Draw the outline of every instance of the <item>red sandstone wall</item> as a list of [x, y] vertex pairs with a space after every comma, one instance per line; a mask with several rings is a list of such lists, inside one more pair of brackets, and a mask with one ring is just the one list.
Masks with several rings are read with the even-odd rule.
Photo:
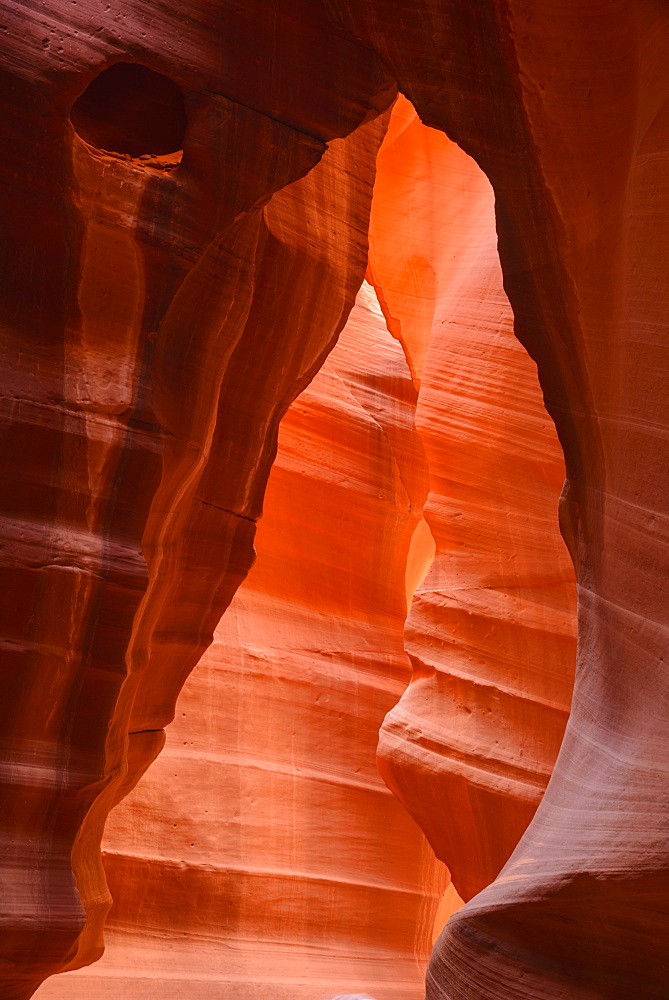
[[[511, 333], [508, 303], [500, 286], [490, 186], [474, 163], [443, 136], [422, 126], [406, 101], [399, 102], [379, 155], [372, 211], [370, 273], [381, 289], [389, 325], [407, 348], [391, 337], [372, 288], [365, 284], [335, 350], [284, 419], [257, 537], [259, 559], [217, 628], [216, 639], [184, 689], [164, 753], [107, 824], [105, 866], [115, 904], [108, 923], [106, 956], [93, 968], [49, 981], [38, 996], [192, 995], [222, 988], [238, 997], [325, 996], [364, 989], [379, 999], [419, 997], [437, 899], [445, 885], [415, 827], [383, 788], [373, 767], [378, 729], [408, 680], [408, 652], [414, 664], [414, 682], [383, 725], [381, 771], [425, 830], [465, 896], [493, 879], [515, 846], [543, 790], [562, 735], [565, 711], [552, 732], [547, 723], [543, 677], [568, 701], [573, 659], [573, 585], [566, 552], [557, 532], [557, 501], [563, 473], [555, 434], [543, 407], [533, 365]], [[461, 902], [450, 886], [437, 918], [439, 928]], [[403, 635], [407, 604], [424, 573]]]
[[[265, 241], [258, 209], [274, 191], [307, 172], [331, 137], [346, 134], [390, 103], [395, 79], [426, 121], [450, 135], [483, 166], [495, 189], [500, 258], [518, 335], [538, 365], [540, 381], [565, 452], [568, 486], [562, 506], [563, 524], [577, 567], [579, 642], [574, 703], [563, 748], [542, 805], [501, 877], [451, 921], [431, 962], [429, 1000], [503, 1000], [516, 995], [597, 997], [664, 996], [667, 874], [666, 805], [666, 398], [666, 188], [669, 16], [664, 5], [646, 0], [607, 4], [586, 0], [536, 6], [513, 0], [398, 5], [393, 0], [279, 5], [269, 18], [262, 3], [180, 9], [129, 2], [127, 8], [54, 2], [49, 8], [7, 7], [0, 35], [6, 141], [0, 166], [3, 472], [1, 482], [3, 618], [2, 795], [3, 885], [0, 900], [2, 990], [7, 1000], [27, 997], [45, 974], [96, 954], [99, 922], [107, 904], [96, 857], [101, 823], [122, 782], [133, 701], [155, 640], [195, 661], [250, 557], [245, 517], [219, 510], [219, 530], [231, 538], [229, 579], [213, 581], [217, 605], [198, 606], [169, 634], [187, 551], [212, 537], [194, 493], [209, 456], [225, 369], [246, 327], [257, 251]], [[69, 107], [96, 73], [121, 58], [165, 72], [182, 87], [188, 122], [183, 164], [175, 171], [81, 148], [68, 123]], [[129, 747], [137, 774], [160, 746]], [[351, 274], [341, 298], [342, 322], [358, 283]], [[75, 874], [91, 920], [92, 934], [79, 938], [86, 918], [75, 887]], [[160, 686], [160, 670], [139, 703], [147, 707]]]
[[257, 536], [258, 560], [219, 625], [214, 642], [183, 689], [165, 749], [138, 787], [109, 817], [103, 847], [105, 868], [115, 903], [108, 922], [106, 955], [94, 967], [49, 980], [38, 997], [169, 997], [322, 998], [365, 990], [379, 1000], [420, 999], [436, 906], [448, 878], [415, 825], [379, 779], [374, 759], [379, 726], [407, 683], [409, 671], [402, 634], [407, 605], [406, 554], [426, 496], [427, 473], [422, 446], [414, 427], [416, 394], [401, 346], [388, 333], [372, 287], [365, 284], [334, 352], [284, 418]]
[[[17, 43], [6, 52], [8, 129], [16, 128], [0, 179], [6, 222], [2, 232], [3, 402], [2, 582], [11, 599], [3, 607], [5, 699], [0, 707], [5, 766], [1, 818], [5, 857], [0, 895], [0, 980], [7, 998], [27, 998], [47, 974], [99, 958], [109, 903], [98, 849], [106, 815], [159, 752], [180, 686], [210, 640], [216, 623], [251, 563], [253, 535], [281, 414], [321, 364], [347, 317], [363, 276], [375, 154], [385, 123], [375, 115], [392, 98], [392, 84], [347, 40], [323, 53], [317, 37], [310, 42], [313, 61], [345, 73], [353, 89], [372, 72], [363, 105], [354, 97], [347, 113], [330, 102], [321, 128], [307, 104], [291, 121], [277, 120], [263, 97], [255, 111], [241, 75], [233, 72], [226, 92], [244, 96], [244, 104], [222, 95], [219, 11], [212, 10], [185, 30], [167, 10], [156, 11], [147, 32], [147, 12], [109, 24], [105, 11], [98, 34], [90, 35], [91, 9], [55, 10], [61, 34], [46, 33], [39, 12], [7, 17]], [[181, 162], [142, 160], [135, 149], [114, 156], [77, 136], [68, 117], [71, 105], [94, 76], [120, 57], [140, 62], [178, 83], [188, 115]], [[274, 193], [318, 164], [301, 189], [284, 191], [265, 213], [261, 208]], [[301, 71], [295, 64], [281, 84], [275, 75], [271, 99], [294, 87]], [[366, 118], [375, 118], [325, 152], [325, 139], [354, 130]], [[178, 55], [165, 41], [180, 38]]]
[[664, 4], [638, 2], [604, 5], [595, 2], [533, 5], [512, 1], [440, 6], [348, 5], [349, 23], [386, 61], [424, 120], [449, 134], [485, 168], [495, 191], [501, 265], [518, 335], [536, 361], [545, 398], [565, 452], [567, 487], [561, 509], [563, 529], [577, 564], [578, 648], [572, 713], [547, 792], [519, 846], [496, 882], [454, 917], [435, 950], [428, 977], [428, 1000], [497, 1000], [518, 995], [627, 998], [639, 994], [658, 999], [666, 995], [666, 941], [669, 937], [666, 761], [669, 756], [665, 655], [667, 627], [667, 394], [664, 390], [668, 367], [665, 315], [669, 289], [666, 277], [667, 141], [669, 12]]
[[439, 857], [448, 864], [458, 893], [467, 900], [493, 880], [507, 861], [535, 811], [550, 776], [567, 722], [573, 681], [575, 616], [573, 568], [557, 524], [558, 500], [564, 477], [564, 462], [554, 429], [543, 405], [535, 366], [513, 334], [511, 309], [503, 289], [497, 250], [492, 189], [476, 163], [441, 133], [421, 125], [407, 100], [400, 98], [379, 155], [370, 229], [370, 272], [384, 302], [390, 326], [405, 344], [420, 388], [416, 420], [429, 465], [431, 484], [424, 515], [437, 548], [434, 563], [412, 602], [404, 642], [413, 664], [414, 681], [381, 730], [381, 772], [422, 827]]

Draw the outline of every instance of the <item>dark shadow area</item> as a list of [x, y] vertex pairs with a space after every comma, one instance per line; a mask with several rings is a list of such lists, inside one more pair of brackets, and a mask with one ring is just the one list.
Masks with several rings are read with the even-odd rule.
[[176, 152], [182, 149], [187, 122], [182, 93], [178, 85], [167, 77], [139, 64], [117, 63], [100, 74], [90, 85], [72, 107], [70, 118], [77, 134], [88, 143], [98, 148], [137, 157], [144, 155], [163, 155]]

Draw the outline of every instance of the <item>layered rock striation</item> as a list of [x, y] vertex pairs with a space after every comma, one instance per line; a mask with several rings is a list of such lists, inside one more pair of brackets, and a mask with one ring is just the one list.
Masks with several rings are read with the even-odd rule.
[[666, 329], [660, 317], [669, 293], [664, 275], [668, 88], [665, 53], [669, 32], [669, 13], [659, 5], [640, 2], [604, 8], [594, 2], [532, 8], [512, 1], [502, 4], [453, 5], [439, 11], [382, 4], [349, 10], [359, 33], [380, 52], [424, 121], [445, 131], [481, 164], [494, 187], [500, 259], [516, 333], [536, 362], [547, 408], [555, 422], [565, 455], [567, 479], [561, 507], [562, 530], [575, 560], [578, 594], [578, 652], [572, 709], [557, 763], [536, 815], [499, 878], [451, 920], [435, 950], [428, 975], [428, 998], [587, 997], [660, 997], [666, 994], [666, 942], [669, 933], [666, 768], [669, 735], [666, 719], [667, 540], [666, 437]]
[[93, 967], [50, 979], [38, 997], [170, 997], [313, 998], [364, 988], [380, 1000], [421, 998], [436, 906], [448, 879], [416, 826], [382, 783], [374, 764], [379, 726], [407, 683], [409, 672], [402, 636], [407, 604], [407, 557], [426, 494], [428, 469], [414, 423], [416, 393], [401, 346], [389, 335], [373, 289], [365, 284], [336, 346], [318, 374], [284, 416], [256, 540], [258, 560], [218, 626], [213, 643], [182, 690], [163, 753], [131, 795], [110, 814], [102, 856], [114, 904], [107, 923], [105, 956]]
[[[512, 335], [509, 305], [501, 288], [490, 186], [476, 164], [443, 136], [421, 125], [406, 100], [395, 105], [377, 163], [371, 220], [369, 272], [384, 302], [385, 316], [366, 283], [333, 352], [284, 419], [257, 537], [258, 561], [219, 625], [212, 645], [181, 695], [166, 749], [142, 783], [109, 819], [103, 858], [115, 904], [107, 924], [107, 955], [91, 969], [52, 980], [38, 996], [196, 995], [220, 988], [238, 997], [324, 995], [362, 985], [381, 1000], [422, 995], [422, 968], [441, 885], [416, 831], [381, 786], [373, 768], [377, 731], [405, 684], [411, 657], [415, 679], [383, 726], [381, 772], [425, 830], [465, 897], [491, 880], [509, 857], [539, 801], [562, 736], [573, 666], [573, 581], [555, 517], [564, 468], [531, 361]], [[439, 927], [462, 902], [450, 885], [436, 915]], [[550, 730], [542, 681], [562, 698]], [[514, 670], [520, 690], [509, 689], [514, 658], [524, 657]], [[261, 971], [254, 960], [259, 947], [267, 958]]]
[[[338, 100], [313, 95], [331, 109], [317, 126], [310, 100], [289, 120], [280, 119], [233, 74], [243, 104], [228, 98], [220, 67], [221, 11], [191, 22], [188, 31], [165, 9], [119, 21], [115, 14], [69, 5], [46, 23], [41, 13], [8, 12], [8, 26], [19, 43], [6, 52], [7, 127], [16, 129], [1, 171], [5, 207], [3, 314], [3, 585], [12, 598], [4, 606], [2, 753], [4, 764], [0, 974], [6, 998], [29, 996], [46, 974], [91, 962], [102, 952], [102, 926], [110, 903], [98, 848], [106, 815], [160, 750], [179, 687], [211, 639], [214, 626], [251, 563], [253, 532], [283, 410], [316, 371], [345, 321], [363, 276], [375, 154], [384, 126], [377, 113], [392, 97], [392, 84], [351, 39], [322, 50], [316, 26], [311, 59], [350, 80], [352, 101], [345, 113]], [[272, 100], [300, 84], [304, 61], [272, 83]], [[317, 165], [334, 133], [344, 135], [369, 118], [376, 119], [332, 146], [298, 192], [285, 187]], [[146, 128], [159, 115], [172, 120], [167, 133]], [[142, 64], [146, 87], [133, 90], [134, 64]], [[353, 97], [361, 81], [372, 102]], [[279, 188], [285, 188], [269, 210], [262, 207]]]
[[[651, 0], [604, 4], [591, 0], [529, 7], [518, 0], [402, 5], [386, 0], [236, 5], [178, 8], [131, 2], [125, 7], [54, 0], [50, 7], [8, 6], [1, 28], [5, 153], [0, 165], [3, 473], [0, 576], [8, 598], [3, 607], [1, 982], [6, 1000], [27, 998], [47, 974], [95, 959], [108, 900], [98, 855], [106, 813], [157, 753], [178, 686], [209, 642], [216, 622], [251, 561], [251, 539], [280, 413], [312, 376], [343, 326], [362, 278], [374, 155], [384, 123], [372, 124], [400, 88], [426, 123], [444, 132], [479, 163], [493, 186], [502, 275], [518, 337], [536, 363], [546, 406], [557, 428], [567, 467], [560, 522], [575, 564], [578, 595], [578, 656], [572, 709], [559, 757], [539, 809], [500, 876], [450, 920], [437, 946], [428, 975], [429, 1000], [505, 1000], [510, 997], [659, 998], [666, 994], [667, 886], [667, 462], [666, 239], [669, 82], [666, 67], [669, 13]], [[226, 408], [224, 383], [245, 412], [244, 382], [261, 341], [273, 370], [255, 394], [249, 425]], [[543, 782], [549, 758], [528, 726], [532, 763], [508, 783], [506, 800], [522, 801], [537, 774]], [[415, 659], [427, 665], [408, 702], [415, 720], [420, 687], [445, 693], [441, 658], [425, 653], [419, 631]], [[270, 221], [263, 205], [305, 174], [320, 189]], [[461, 551], [457, 571], [490, 607], [504, 591], [500, 569], [486, 589], [478, 567]], [[474, 730], [456, 711], [462, 761], [437, 747], [438, 769], [452, 787]], [[436, 844], [448, 820], [428, 787], [423, 820]], [[534, 704], [561, 711], [562, 693], [546, 690], [549, 673], [532, 678]], [[453, 385], [432, 380], [429, 346], [420, 343], [431, 400], [453, 398]], [[499, 861], [482, 847], [468, 892], [477, 888]], [[345, 165], [328, 172], [325, 144], [338, 136]], [[299, 323], [302, 299], [325, 314], [317, 329]], [[551, 634], [563, 634], [547, 602], [535, 610]], [[489, 641], [476, 655], [484, 671], [500, 668]], [[430, 502], [433, 511], [455, 507], [437, 481]], [[282, 296], [276, 314], [260, 289], [259, 275]], [[469, 343], [434, 347], [444, 358], [477, 350]], [[453, 644], [464, 676], [471, 638]], [[435, 476], [443, 480], [442, 442], [432, 442]], [[467, 677], [467, 696], [485, 706], [481, 685]], [[411, 623], [417, 623], [434, 599], [421, 596]], [[512, 647], [520, 635], [514, 615], [505, 615]], [[477, 729], [486, 759], [491, 751], [491, 730]], [[443, 577], [436, 582], [450, 617], [454, 612]], [[462, 502], [479, 487], [462, 474]], [[479, 790], [489, 781], [485, 761], [477, 776]], [[456, 552], [445, 528], [440, 551]], [[274, 367], [280, 344], [290, 362]], [[529, 560], [518, 576], [526, 587]]]
[[390, 326], [404, 343], [419, 388], [416, 421], [431, 472], [425, 519], [437, 549], [433, 564], [412, 601], [404, 642], [413, 666], [413, 683], [383, 726], [379, 750], [382, 773], [427, 834], [438, 856], [448, 864], [458, 893], [467, 900], [493, 880], [508, 859], [534, 813], [548, 781], [564, 733], [573, 685], [575, 613], [573, 567], [558, 530], [557, 507], [564, 476], [562, 453], [542, 400], [534, 364], [512, 333], [513, 317], [504, 291], [497, 252], [492, 188], [474, 161], [442, 134], [421, 124], [407, 100], [399, 100], [379, 155], [370, 231], [370, 275], [378, 287]]

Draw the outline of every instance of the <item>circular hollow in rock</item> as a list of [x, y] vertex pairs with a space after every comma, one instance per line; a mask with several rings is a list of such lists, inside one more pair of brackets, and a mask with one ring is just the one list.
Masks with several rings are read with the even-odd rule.
[[95, 78], [72, 107], [70, 119], [78, 135], [88, 143], [100, 149], [137, 157], [148, 154], [158, 156], [181, 151], [187, 122], [182, 93], [178, 85], [167, 77], [141, 64], [122, 63], [115, 64]]

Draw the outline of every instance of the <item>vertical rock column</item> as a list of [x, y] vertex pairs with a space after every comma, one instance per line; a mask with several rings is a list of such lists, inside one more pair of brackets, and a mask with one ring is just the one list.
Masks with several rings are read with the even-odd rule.
[[370, 273], [384, 302], [390, 326], [405, 345], [420, 386], [416, 425], [425, 446], [430, 472], [430, 491], [424, 515], [436, 542], [436, 559], [410, 606], [405, 643], [413, 664], [413, 683], [384, 723], [379, 750], [383, 774], [427, 834], [438, 856], [448, 864], [456, 889], [466, 900], [493, 880], [517, 844], [544, 791], [562, 739], [570, 702], [574, 663], [575, 597], [572, 565], [558, 529], [558, 500], [564, 475], [562, 456], [553, 425], [545, 410], [533, 362], [512, 334], [512, 312], [503, 290], [496, 243], [492, 188], [475, 162], [441, 133], [422, 125], [407, 100], [399, 98], [380, 154], [371, 221]]
[[[334, 136], [347, 135], [388, 105], [394, 87], [369, 51], [343, 37], [325, 46], [322, 20], [306, 16], [296, 61], [291, 20], [281, 11], [268, 27], [254, 4], [187, 10], [131, 3], [121, 12], [108, 6], [54, 2], [45, 9], [8, 9], [1, 36], [5, 153], [0, 168], [3, 221], [0, 248], [2, 349], [0, 516], [0, 577], [3, 585], [0, 728], [0, 990], [7, 999], [23, 1000], [53, 971], [93, 961], [102, 951], [102, 925], [110, 903], [98, 848], [106, 813], [155, 756], [180, 683], [210, 639], [215, 623], [252, 559], [252, 530], [279, 415], [310, 376], [346, 319], [362, 279], [375, 146], [374, 130], [357, 138], [355, 175], [337, 160], [337, 192], [329, 180], [320, 205], [340, 248], [321, 251], [322, 238], [276, 216], [272, 234], [260, 211], [274, 192], [309, 172]], [[222, 385], [234, 367], [236, 392], [225, 392], [229, 404], [244, 402], [239, 343], [257, 344], [257, 322], [264, 324], [267, 344], [279, 341], [287, 356], [259, 418], [267, 430], [250, 436], [242, 465], [225, 441], [246, 414], [219, 407]], [[256, 273], [278, 270], [291, 255], [320, 258], [311, 271], [327, 314], [311, 342], [300, 324], [268, 324], [273, 306], [256, 298]], [[220, 536], [221, 557], [205, 591], [186, 607], [180, 588], [213, 535]], [[220, 503], [216, 476], [245, 484], [246, 495]], [[207, 463], [219, 447], [215, 477]], [[144, 706], [162, 702], [150, 719]], [[178, 671], [170, 652], [180, 649]], [[212, 571], [203, 559], [201, 580]]]

